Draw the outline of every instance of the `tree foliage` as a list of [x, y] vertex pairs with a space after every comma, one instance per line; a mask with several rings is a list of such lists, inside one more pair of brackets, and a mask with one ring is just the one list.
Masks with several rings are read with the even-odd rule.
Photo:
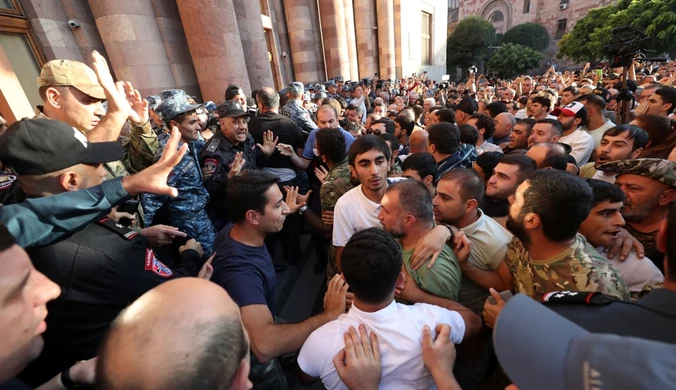
[[533, 23], [525, 23], [516, 26], [507, 31], [502, 38], [502, 43], [513, 43], [528, 47], [537, 51], [544, 52], [547, 48], [550, 41], [550, 37], [548, 31], [544, 26]]
[[589, 61], [595, 61], [605, 58], [605, 46], [609, 43], [612, 36], [612, 29], [625, 26], [631, 26], [647, 35], [652, 40], [647, 44], [642, 46], [642, 49], [658, 51], [656, 53], [672, 52], [676, 51], [676, 0], [620, 0], [616, 4], [598, 8], [590, 11], [587, 15], [576, 23], [573, 29], [560, 40], [558, 44], [559, 49], [558, 58], [568, 57], [578, 62]]
[[496, 51], [487, 64], [488, 70], [494, 72], [498, 77], [506, 79], [523, 74], [539, 66], [540, 62], [544, 59], [544, 55], [538, 51], [532, 49], [528, 47], [512, 43], [505, 43]]
[[496, 41], [496, 34], [494, 26], [486, 20], [476, 16], [472, 16], [464, 19], [458, 23], [455, 30], [447, 39], [447, 65], [449, 72], [456, 67], [466, 69], [476, 64], [483, 59], [488, 57], [489, 51], [489, 46], [493, 45]]

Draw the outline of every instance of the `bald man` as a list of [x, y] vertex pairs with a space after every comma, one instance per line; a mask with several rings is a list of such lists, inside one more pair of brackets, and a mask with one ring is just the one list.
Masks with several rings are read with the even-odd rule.
[[399, 158], [402, 162], [409, 156], [415, 153], [420, 153], [427, 152], [428, 142], [428, 132], [422, 128], [418, 130], [414, 129], [409, 138], [409, 155], [399, 156]]
[[121, 313], [112, 325], [100, 352], [96, 375], [97, 389], [106, 390], [130, 389], [143, 390], [159, 389], [166, 390], [195, 389], [211, 390], [222, 389], [250, 389], [252, 385], [248, 379], [250, 369], [248, 336], [242, 324], [239, 308], [223, 288], [206, 280], [195, 278], [183, 278], [169, 281], [147, 292]]

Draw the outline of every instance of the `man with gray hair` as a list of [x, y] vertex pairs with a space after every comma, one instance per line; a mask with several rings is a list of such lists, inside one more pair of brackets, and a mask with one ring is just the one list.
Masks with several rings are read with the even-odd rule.
[[296, 123], [304, 133], [308, 134], [313, 130], [317, 128], [317, 125], [313, 122], [309, 112], [303, 107], [303, 103], [304, 87], [302, 83], [298, 82], [291, 82], [287, 88], [287, 95], [289, 99], [287, 103], [282, 109], [281, 115], [282, 114], [288, 117]]
[[495, 130], [492, 137], [492, 143], [499, 146], [504, 150], [508, 145], [510, 141], [510, 136], [514, 126], [516, 125], [516, 117], [508, 112], [498, 114], [495, 118]]

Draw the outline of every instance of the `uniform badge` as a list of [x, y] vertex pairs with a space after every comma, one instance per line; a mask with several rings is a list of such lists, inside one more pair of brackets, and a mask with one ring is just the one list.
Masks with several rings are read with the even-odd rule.
[[206, 148], [206, 152], [210, 153], [214, 153], [220, 143], [220, 140], [215, 138], [212, 138]]
[[216, 171], [218, 164], [218, 160], [213, 158], [206, 158], [204, 162], [204, 167], [202, 168], [202, 172], [204, 176], [211, 176]]
[[0, 174], [0, 191], [5, 190], [11, 187], [14, 182], [16, 181], [17, 177], [14, 175], [4, 174]]
[[172, 276], [173, 272], [169, 268], [156, 258], [155, 252], [151, 249], [149, 247], [146, 251], [145, 262], [145, 270], [154, 272], [156, 274], [162, 277], [168, 278]]

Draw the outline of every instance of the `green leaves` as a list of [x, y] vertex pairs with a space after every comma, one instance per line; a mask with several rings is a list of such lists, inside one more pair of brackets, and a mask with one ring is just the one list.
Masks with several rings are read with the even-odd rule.
[[544, 26], [532, 23], [525, 23], [515, 26], [506, 32], [502, 40], [503, 43], [513, 43], [528, 47], [537, 51], [544, 52], [548, 47], [550, 40], [549, 34]]
[[501, 46], [494, 54], [488, 62], [487, 66], [489, 70], [494, 72], [499, 78], [511, 78], [517, 75], [523, 74], [539, 66], [540, 62], [544, 59], [544, 55], [538, 51], [532, 49], [528, 47], [512, 43], [506, 43]]
[[489, 46], [493, 45], [496, 41], [496, 36], [495, 29], [491, 23], [477, 16], [472, 16], [464, 19], [458, 23], [454, 32], [448, 37], [447, 44], [447, 64], [449, 71], [457, 67], [465, 69], [477, 64], [479, 61], [488, 56]]

